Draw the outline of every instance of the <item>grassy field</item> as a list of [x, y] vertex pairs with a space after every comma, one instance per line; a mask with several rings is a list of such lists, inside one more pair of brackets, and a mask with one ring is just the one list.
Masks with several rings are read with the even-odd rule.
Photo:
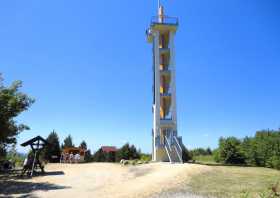
[[[217, 197], [230, 197], [237, 198], [244, 197], [248, 198], [263, 197], [270, 197], [269, 194], [272, 193], [272, 187], [280, 181], [280, 171], [275, 170], [266, 168], [252, 167], [246, 167], [224, 166], [212, 166], [211, 171], [205, 172], [200, 174], [193, 177], [188, 185], [193, 192], [198, 193], [202, 195]], [[276, 189], [280, 192], [279, 185]]]

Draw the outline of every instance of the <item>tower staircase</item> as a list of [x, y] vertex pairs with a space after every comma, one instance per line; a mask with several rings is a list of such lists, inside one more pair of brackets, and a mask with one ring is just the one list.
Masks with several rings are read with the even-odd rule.
[[182, 154], [182, 147], [177, 137], [175, 136], [172, 137], [171, 142], [165, 135], [165, 150], [168, 156], [170, 164], [171, 163], [183, 163]]

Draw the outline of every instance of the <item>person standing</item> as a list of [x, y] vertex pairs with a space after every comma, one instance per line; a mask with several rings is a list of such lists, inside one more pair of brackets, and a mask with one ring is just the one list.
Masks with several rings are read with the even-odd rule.
[[71, 151], [69, 158], [70, 163], [72, 163], [74, 158], [74, 156], [72, 152]]
[[76, 155], [75, 153], [75, 161], [77, 164], [80, 160], [80, 156], [78, 152]]

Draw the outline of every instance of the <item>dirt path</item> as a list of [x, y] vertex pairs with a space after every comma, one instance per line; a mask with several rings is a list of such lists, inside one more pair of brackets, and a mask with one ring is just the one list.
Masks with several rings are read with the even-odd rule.
[[40, 177], [35, 177], [27, 182], [37, 183], [30, 195], [37, 197], [49, 197], [53, 198], [58, 197], [94, 197], [103, 198], [112, 197], [116, 198], [143, 197], [148, 197], [153, 196], [159, 193], [173, 189], [188, 181], [194, 175], [210, 169], [210, 167], [198, 165], [185, 164], [154, 163], [135, 166], [122, 166], [118, 164], [102, 163], [91, 163], [89, 164], [50, 164], [45, 168], [49, 175]]

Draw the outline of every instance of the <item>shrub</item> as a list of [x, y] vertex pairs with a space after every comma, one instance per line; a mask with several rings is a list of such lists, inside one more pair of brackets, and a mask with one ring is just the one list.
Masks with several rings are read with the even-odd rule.
[[183, 145], [182, 148], [182, 156], [183, 162], [186, 162], [192, 159], [192, 155], [191, 152], [189, 152], [187, 148]]
[[271, 157], [267, 160], [266, 165], [267, 167], [274, 168], [280, 170], [280, 156], [273, 156]]
[[241, 148], [241, 141], [234, 137], [230, 137], [226, 138], [220, 138], [219, 145], [219, 156], [221, 161], [227, 164], [244, 164], [245, 162], [245, 156]]
[[146, 162], [151, 161], [151, 157], [152, 158], [150, 154], [146, 154], [142, 153], [140, 155], [140, 160], [144, 162]]
[[7, 154], [6, 156], [6, 160], [7, 160], [11, 161], [14, 165], [18, 167], [21, 166], [22, 166], [23, 162], [25, 158], [25, 155], [23, 154], [18, 153], [15, 149], [11, 149]]
[[215, 149], [214, 151], [213, 149], [213, 155], [215, 162], [221, 162], [220, 153], [219, 149]]

